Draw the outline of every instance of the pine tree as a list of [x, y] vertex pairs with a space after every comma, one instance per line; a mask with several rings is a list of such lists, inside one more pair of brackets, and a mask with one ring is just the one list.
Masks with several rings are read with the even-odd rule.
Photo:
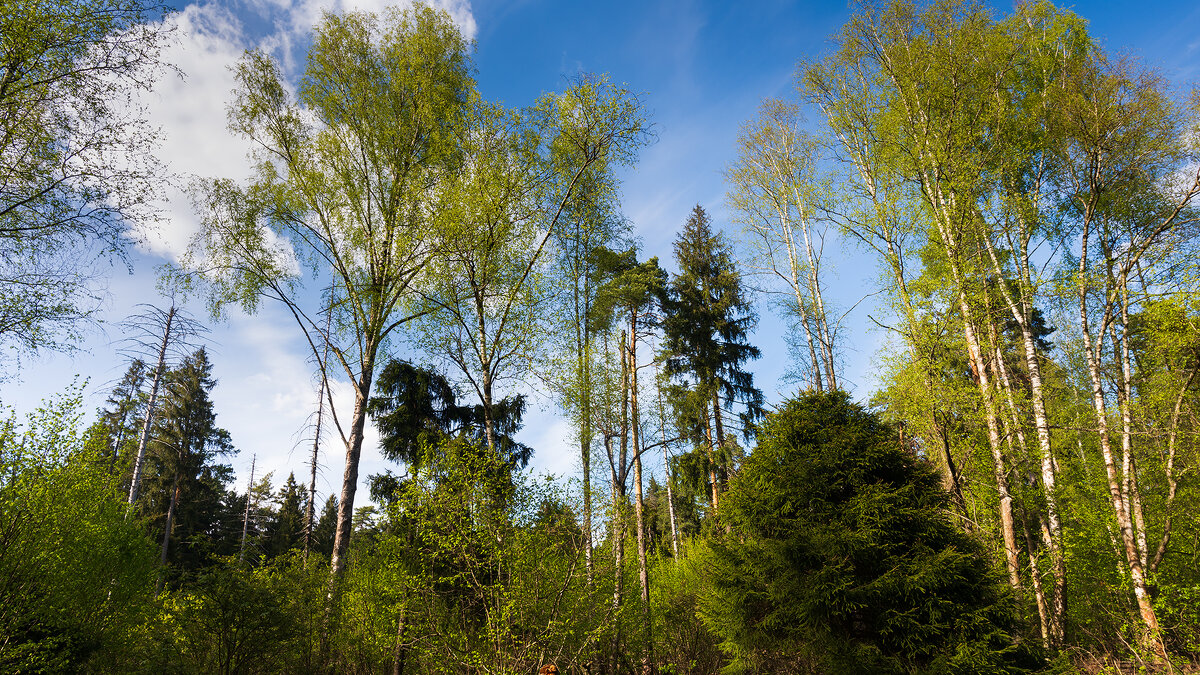
[[741, 277], [729, 246], [722, 235], [713, 231], [707, 213], [697, 204], [674, 245], [675, 260], [681, 271], [671, 279], [663, 304], [666, 313], [663, 321], [666, 374], [676, 380], [669, 393], [682, 429], [687, 430], [701, 456], [697, 460], [707, 469], [711, 506], [718, 507], [720, 489], [736, 466], [739, 445], [728, 431], [727, 415], [738, 403], [743, 406], [737, 422], [745, 438], [749, 439], [753, 422], [762, 414], [763, 395], [753, 384], [752, 375], [743, 369], [744, 362], [760, 356], [759, 349], [745, 341], [756, 319], [742, 285]]

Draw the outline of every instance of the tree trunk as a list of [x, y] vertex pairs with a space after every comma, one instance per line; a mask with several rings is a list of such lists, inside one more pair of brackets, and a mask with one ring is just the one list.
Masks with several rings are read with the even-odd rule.
[[1035, 554], [1036, 549], [1034, 541], [1029, 532], [1027, 521], [1028, 515], [1026, 511], [1022, 518], [1022, 526], [1030, 563], [1031, 581], [1034, 588], [1034, 595], [1039, 618], [1039, 628], [1042, 639], [1043, 648], [1049, 649], [1051, 645], [1051, 633], [1049, 612], [1042, 583], [1038, 560]]
[[321, 379], [318, 400], [318, 407], [310, 465], [309, 498], [306, 511], [304, 541], [304, 563], [307, 567], [308, 558], [311, 547], [312, 533], [315, 526], [315, 494], [320, 442], [324, 413], [324, 406], [328, 383], [327, 366], [329, 347], [329, 334], [333, 308], [331, 303], [327, 315], [324, 352], [319, 367], [319, 371]]
[[951, 191], [944, 191], [939, 179], [923, 172], [921, 180], [928, 194], [927, 199], [937, 214], [936, 224], [943, 251], [949, 266], [954, 284], [957, 307], [963, 323], [963, 332], [970, 365], [975, 374], [977, 384], [984, 406], [984, 413], [989, 445], [993, 460], [994, 477], [999, 499], [999, 519], [1009, 581], [1014, 590], [1020, 590], [1021, 583], [1011, 495], [1009, 489], [1006, 463], [999, 431], [997, 406], [993, 387], [988, 374], [988, 366], [975, 328], [973, 315], [967, 295], [967, 281], [960, 258], [959, 234], [956, 228], [957, 196]]
[[170, 502], [165, 521], [164, 532], [161, 545], [160, 562], [160, 568], [156, 585], [156, 594], [161, 592], [164, 585], [169, 543], [172, 532], [174, 517], [180, 493], [180, 480], [179, 469], [177, 468], [174, 476]]
[[573, 307], [576, 350], [576, 373], [578, 380], [580, 439], [580, 454], [582, 467], [583, 513], [583, 540], [586, 579], [590, 586], [594, 581], [593, 544], [593, 524], [591, 481], [591, 451], [593, 440], [593, 427], [591, 399], [592, 347], [592, 335], [587, 326], [587, 318], [590, 313], [591, 299], [591, 288], [590, 277], [586, 269], [580, 274], [577, 269], [574, 279]]
[[[1024, 358], [1030, 383], [1030, 400], [1038, 444], [1043, 493], [1046, 504], [1046, 519], [1049, 532], [1048, 548], [1054, 580], [1049, 607], [1049, 623], [1051, 646], [1060, 646], [1064, 639], [1066, 569], [1062, 544], [1063, 534], [1057, 499], [1057, 466], [1054, 457], [1041, 370], [1041, 356], [1038, 352], [1032, 326], [1032, 308], [1033, 304], [1027, 247], [1023, 243], [1019, 250], [1010, 251], [1019, 272], [1020, 297], [1016, 297], [1003, 282], [998, 284], [1000, 295], [1020, 331]], [[983, 240], [995, 275], [1001, 279], [1005, 278], [1004, 266], [988, 233], [984, 233]], [[1022, 232], [1028, 230], [1022, 221]]]
[[356, 387], [355, 403], [350, 436], [346, 444], [346, 463], [338, 508], [337, 525], [331, 563], [331, 580], [330, 599], [338, 581], [344, 572], [347, 553], [352, 532], [352, 521], [354, 510], [354, 501], [357, 488], [360, 455], [366, 418], [366, 406], [372, 385], [374, 352], [372, 344], [367, 346], [368, 354], [364, 361], [359, 382]]
[[324, 399], [326, 388], [326, 379], [323, 373], [319, 396], [319, 400], [310, 465], [310, 472], [309, 497], [306, 510], [304, 544], [304, 561], [306, 565], [311, 547], [312, 534], [315, 524], [315, 496], [320, 440], [324, 411]]
[[1006, 564], [1010, 584], [1015, 591], [1021, 588], [1020, 571], [1013, 516], [1013, 500], [1009, 490], [1006, 461], [1004, 457], [999, 429], [994, 391], [988, 373], [988, 367], [983, 355], [973, 324], [973, 319], [965, 293], [961, 289], [958, 293], [958, 303], [963, 322], [964, 335], [972, 368], [976, 371], [977, 385], [984, 403], [984, 415], [993, 462], [994, 478], [999, 498], [999, 517]]
[[782, 233], [789, 260], [790, 279], [797, 304], [797, 311], [808, 349], [813, 370], [811, 384], [816, 391], [823, 391], [824, 385], [821, 364], [822, 360], [818, 357], [816, 345], [818, 339], [813, 335], [816, 328], [815, 321], [810, 325], [807, 306], [801, 289], [800, 266], [790, 222], [787, 216], [783, 211], [779, 211], [779, 216]]
[[402, 606], [397, 618], [397, 627], [396, 638], [393, 651], [393, 662], [392, 675], [403, 675], [405, 666], [407, 650], [406, 651], [403, 639], [405, 630], [405, 608]]
[[1040, 454], [1041, 478], [1046, 507], [1049, 553], [1054, 581], [1050, 597], [1049, 624], [1052, 647], [1062, 646], [1065, 639], [1066, 596], [1065, 590], [1067, 576], [1063, 546], [1063, 533], [1057, 498], [1057, 462], [1054, 458], [1040, 365], [1040, 357], [1036, 352], [1031, 330], [1027, 319], [1021, 326], [1026, 362], [1031, 385], [1031, 398]]
[[717, 473], [716, 453], [715, 450], [711, 421], [706, 409], [705, 416], [706, 448], [708, 461], [709, 477], [711, 483], [710, 500], [711, 505], [714, 516], [716, 515], [719, 505], [719, 483]]
[[[818, 334], [818, 339], [821, 349], [828, 389], [835, 392], [838, 388], [833, 349], [833, 337], [829, 328], [819, 278], [819, 260], [817, 259], [806, 219], [801, 224], [808, 264], [808, 277], [809, 291], [815, 305], [815, 329]], [[802, 203], [799, 199], [797, 195], [798, 203]]]
[[617, 628], [614, 632], [612, 646], [613, 670], [617, 672], [621, 650], [621, 636], [619, 614], [623, 596], [624, 547], [625, 539], [625, 480], [627, 476], [628, 444], [629, 438], [628, 399], [629, 374], [626, 348], [623, 335], [618, 345], [621, 367], [621, 382], [620, 395], [621, 417], [619, 467], [612, 454], [611, 440], [607, 441], [612, 476], [613, 522], [612, 540], [614, 561], [614, 588], [612, 606], [614, 620]]
[[[1055, 613], [1056, 604], [1054, 600], [1047, 602], [1041, 578], [1034, 544], [1025, 521], [1028, 516], [1028, 507], [1023, 507], [1022, 525], [1026, 544], [1026, 550], [1031, 569], [1031, 580], [1036, 604], [1039, 614], [1039, 624], [1043, 645], [1047, 648], [1055, 647], [1060, 643], [1062, 615]], [[1016, 403], [1016, 395], [1000, 346], [994, 324], [989, 324], [989, 332], [995, 348], [994, 360], [998, 378], [1002, 386], [1009, 415], [1008, 430], [1005, 437], [1010, 447], [1010, 456], [1017, 457], [1013, 444], [1013, 437], [1016, 436], [1016, 447], [1020, 448], [1022, 455], [1029, 450]], [[1056, 549], [1050, 545], [1052, 559]]]
[[642, 466], [642, 441], [640, 437], [640, 413], [638, 403], [637, 359], [636, 342], [637, 315], [635, 311], [630, 313], [629, 346], [630, 397], [631, 419], [631, 433], [635, 475], [635, 504], [639, 565], [639, 579], [641, 590], [644, 647], [642, 666], [644, 671], [653, 671], [654, 655], [650, 611], [645, 518], [644, 509]]
[[[1107, 407], [1104, 399], [1101, 376], [1098, 365], [1091, 352], [1091, 347], [1087, 344], [1089, 370], [1092, 381], [1093, 405], [1097, 419], [1099, 440], [1105, 467], [1111, 504], [1116, 518], [1140, 616], [1148, 632], [1147, 641], [1154, 646], [1160, 657], [1165, 658], [1165, 649], [1161, 644], [1159, 636], [1160, 631], [1155, 610], [1152, 605], [1135, 538], [1133, 526], [1126, 500], [1123, 495], [1120, 477], [1116, 466], [1109, 436], [1107, 421]], [[1089, 341], [1085, 332], [1085, 341]]]
[[959, 471], [953, 458], [948, 431], [936, 418], [936, 412], [931, 411], [930, 415], [932, 424], [935, 432], [938, 436], [938, 444], [942, 451], [944, 467], [943, 478], [943, 486], [951, 496], [956, 509], [963, 519], [964, 529], [969, 532], [973, 532], [972, 522], [968, 517], [967, 504], [962, 491]]
[[619, 615], [623, 592], [624, 542], [625, 535], [623, 513], [624, 492], [617, 472], [615, 459], [613, 455], [611, 436], [606, 435], [605, 442], [606, 450], [610, 460], [612, 509], [611, 524], [611, 542], [614, 561], [614, 586], [612, 602], [612, 615], [615, 628], [611, 649], [613, 672], [616, 671], [621, 639]]
[[[671, 482], [671, 472], [668, 454], [668, 445], [666, 441], [665, 420], [665, 414], [663, 406], [661, 387], [656, 385], [658, 409], [660, 425], [660, 434], [662, 438], [662, 445], [667, 497], [672, 539], [672, 548], [674, 556], [678, 559], [679, 551], [679, 538]], [[656, 361], [656, 383], [661, 383], [657, 378], [658, 373]]]
[[1103, 340], [1110, 314], [1107, 309], [1098, 332], [1099, 338], [1093, 342], [1088, 309], [1086, 280], [1089, 228], [1084, 227], [1078, 273], [1078, 285], [1080, 324], [1092, 391], [1092, 402], [1097, 424], [1097, 432], [1105, 469], [1111, 505], [1114, 511], [1139, 614], [1146, 631], [1144, 638], [1147, 645], [1153, 648], [1161, 659], [1167, 659], [1165, 646], [1161, 640], [1159, 623], [1152, 604], [1138, 550], [1128, 504], [1122, 492], [1122, 486], [1115, 462], [1108, 426], [1108, 412], [1103, 389], [1103, 376], [1100, 365], [1100, 356]]
[[165, 358], [171, 335], [171, 329], [176, 312], [176, 308], [173, 304], [168, 310], [162, 339], [158, 355], [157, 365], [152, 383], [151, 390], [137, 452], [128, 499], [128, 504], [131, 511], [138, 497], [145, 455], [151, 428], [159, 386], [165, 372]]
[[491, 374], [485, 371], [482, 378], [482, 398], [484, 417], [485, 434], [489, 451], [493, 457], [498, 457], [498, 447], [495, 429], [495, 425], [493, 403], [493, 384]]
[[248, 524], [253, 494], [254, 476], [256, 464], [256, 455], [252, 455], [252, 463], [246, 496], [246, 507], [244, 512], [243, 527], [239, 551], [239, 561], [243, 561], [248, 531]]
[[581, 348], [581, 354], [579, 358], [582, 383], [580, 389], [580, 448], [583, 478], [582, 488], [584, 504], [583, 543], [585, 559], [585, 570], [587, 582], [591, 585], [594, 579], [592, 528], [593, 516], [590, 478], [591, 474], [592, 416], [591, 406], [590, 349], [585, 340]]
[[726, 436], [724, 430], [718, 391], [714, 388], [712, 395], [713, 416], [716, 448], [720, 451], [719, 477], [721, 481], [722, 492], [726, 488], [731, 468], [728, 462]]
[[1178, 477], [1174, 469], [1179, 423], [1183, 402], [1192, 382], [1200, 370], [1200, 361], [1190, 371], [1176, 399], [1173, 407], [1167, 442], [1167, 457], [1165, 470], [1168, 483], [1168, 493], [1164, 507], [1165, 515], [1162, 535], [1150, 565], [1149, 571], [1152, 575], [1156, 573], [1169, 545], [1172, 529], [1173, 506], [1177, 492]]
[[1148, 550], [1142, 505], [1137, 484], [1136, 463], [1133, 456], [1132, 439], [1132, 402], [1133, 392], [1131, 359], [1128, 342], [1129, 338], [1129, 293], [1127, 276], [1121, 275], [1121, 337], [1117, 339], [1115, 325], [1112, 332], [1114, 353], [1120, 358], [1121, 372], [1117, 400], [1121, 415], [1122, 465], [1124, 480], [1124, 493], [1131, 512], [1139, 561], [1144, 570], [1148, 567]]

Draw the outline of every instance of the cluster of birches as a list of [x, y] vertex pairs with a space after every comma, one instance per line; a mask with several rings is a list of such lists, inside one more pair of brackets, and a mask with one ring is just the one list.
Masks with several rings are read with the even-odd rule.
[[[469, 45], [446, 15], [425, 7], [323, 17], [295, 82], [268, 53], [249, 51], [238, 66], [228, 120], [255, 162], [252, 179], [193, 182], [201, 230], [161, 284], [205, 299], [215, 313], [278, 304], [311, 349], [314, 378], [311, 456], [285, 481], [252, 473], [243, 493], [231, 481], [235, 439], [219, 427], [209, 394], [215, 385], [199, 322], [173, 305], [129, 320], [129, 370], [90, 419], [77, 389], [0, 428], [0, 672], [533, 672], [550, 661], [564, 672], [995, 673], [1097, 671], [1116, 663], [1169, 671], [1200, 659], [1200, 267], [1200, 107], [1136, 61], [1106, 55], [1077, 15], [1045, 4], [1023, 4], [999, 19], [978, 5], [948, 2], [860, 7], [825, 58], [800, 64], [792, 98], [768, 101], [744, 127], [726, 179], [740, 239], [721, 233], [697, 205], [674, 240], [674, 274], [640, 256], [620, 209], [616, 176], [650, 134], [637, 98], [603, 78], [585, 78], [522, 109], [485, 101], [474, 87]], [[0, 101], [0, 334], [22, 353], [71, 348], [94, 310], [96, 262], [124, 252], [131, 228], [154, 220], [152, 133], [118, 101], [152, 82], [163, 37], [150, 6], [100, 3], [1, 3]], [[844, 308], [829, 300], [823, 245], [835, 235], [877, 263], [870, 313], [880, 330], [878, 389], [866, 408], [841, 391]], [[748, 370], [756, 297], [792, 321], [796, 396], [768, 409]], [[574, 479], [534, 478], [523, 470], [535, 450], [515, 439], [534, 389], [561, 406], [582, 471]], [[356, 495], [365, 427], [375, 425], [392, 469], [369, 477], [371, 504]], [[321, 500], [315, 487], [321, 465], [342, 473], [339, 492]], [[355, 406], [335, 411], [330, 382], [348, 383]]]

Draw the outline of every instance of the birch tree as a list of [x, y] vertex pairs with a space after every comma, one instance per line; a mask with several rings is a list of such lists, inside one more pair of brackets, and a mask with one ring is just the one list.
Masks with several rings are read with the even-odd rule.
[[108, 259], [122, 260], [134, 233], [155, 223], [153, 203], [162, 171], [153, 154], [157, 136], [136, 101], [166, 68], [159, 59], [167, 30], [161, 21], [162, 8], [151, 2], [117, 0], [45, 2], [5, 0], [0, 7], [0, 178], [0, 339], [28, 353], [44, 348], [69, 350], [80, 337], [81, 326], [99, 310], [103, 294], [97, 282]]
[[[882, 216], [900, 204], [917, 210], [920, 227], [916, 231], [925, 269], [948, 283], [969, 367], [978, 389], [999, 498], [998, 516], [1011, 586], [1021, 588], [1021, 563], [1008, 476], [1016, 449], [1007, 451], [1005, 427], [1010, 420], [1023, 429], [1024, 412], [1016, 409], [1012, 382], [995, 353], [994, 304], [1007, 309], [1020, 334], [1036, 436], [1054, 579], [1046, 642], [1061, 642], [1065, 574], [1054, 457], [1041, 372], [1044, 350], [1038, 349], [1033, 318], [1045, 287], [1040, 266], [1060, 252], [1061, 233], [1049, 211], [1053, 130], [1048, 118], [1056, 86], [1085, 53], [1088, 39], [1077, 20], [1042, 6], [1025, 6], [1003, 21], [995, 21], [981, 8], [964, 3], [944, 2], [922, 9], [905, 4], [863, 12], [844, 28], [839, 56], [804, 69], [802, 86], [807, 98], [823, 107], [837, 142]], [[883, 254], [894, 275], [901, 271], [892, 231], [875, 225], [864, 229], [850, 219], [849, 228]], [[910, 295], [905, 297], [909, 324], [915, 326]], [[880, 186], [894, 194], [880, 196]]]
[[[801, 97], [822, 109], [854, 195], [837, 216], [848, 231], [878, 252], [888, 271], [912, 361], [922, 361], [928, 342], [920, 337], [925, 320], [953, 308], [963, 358], [977, 389], [979, 418], [991, 456], [1000, 536], [1012, 587], [1031, 581], [1046, 645], [1061, 646], [1065, 635], [1067, 570], [1059, 475], [1066, 433], [1055, 429], [1048, 373], [1056, 377], [1040, 311], [1059, 302], [1059, 279], [1070, 274], [1094, 414], [1114, 515], [1141, 622], [1153, 637], [1158, 631], [1141, 570], [1149, 558], [1144, 512], [1140, 514], [1132, 409], [1136, 395], [1131, 324], [1148, 290], [1167, 291], [1156, 271], [1164, 251], [1181, 246], [1196, 183], [1187, 143], [1192, 142], [1182, 108], [1168, 102], [1154, 77], [1113, 68], [1089, 38], [1079, 17], [1042, 5], [1024, 5], [1000, 21], [971, 3], [942, 2], [921, 9], [907, 3], [868, 9], [846, 25], [836, 57], [802, 68]], [[1011, 476], [1028, 456], [1037, 464], [1036, 487], [1019, 509], [1037, 537], [1019, 537]], [[946, 467], [951, 478], [949, 443], [945, 445]], [[1049, 583], [1043, 584], [1041, 569], [1049, 569]], [[929, 427], [945, 437], [943, 424]], [[1049, 567], [1038, 568], [1042, 551]]]
[[1074, 96], [1064, 108], [1071, 141], [1062, 148], [1064, 197], [1079, 225], [1079, 254], [1073, 280], [1097, 436], [1104, 467], [1108, 494], [1146, 643], [1164, 659], [1167, 655], [1147, 579], [1148, 553], [1141, 496], [1138, 492], [1131, 412], [1132, 398], [1131, 319], [1161, 279], [1154, 273], [1173, 247], [1181, 246], [1191, 226], [1200, 221], [1195, 202], [1200, 193], [1200, 152], [1194, 136], [1200, 125], [1194, 112], [1169, 99], [1156, 76], [1132, 68], [1128, 63], [1109, 61], [1098, 55], [1091, 66], [1079, 73]]
[[443, 250], [432, 270], [432, 282], [426, 299], [433, 309], [422, 323], [426, 350], [453, 363], [475, 392], [483, 408], [488, 446], [495, 452], [495, 387], [500, 381], [517, 379], [530, 370], [545, 342], [547, 317], [551, 298], [550, 273], [553, 243], [575, 200], [580, 198], [595, 167], [628, 163], [645, 133], [640, 104], [625, 90], [600, 79], [588, 79], [560, 95], [546, 97], [530, 110], [511, 111], [479, 101], [472, 108], [463, 164], [448, 192]]
[[[250, 51], [236, 69], [237, 89], [229, 110], [230, 128], [251, 145], [257, 173], [246, 186], [222, 179], [202, 183], [196, 196], [206, 221], [183, 265], [203, 274], [215, 311], [235, 302], [253, 312], [262, 298], [279, 302], [295, 320], [316, 360], [329, 348], [329, 358], [320, 362], [323, 377], [342, 375], [351, 383], [355, 403], [349, 415], [331, 409], [331, 418], [346, 451], [331, 572], [336, 581], [345, 567], [355, 503], [366, 410], [380, 354], [393, 334], [416, 315], [414, 293], [440, 244], [437, 234], [438, 194], [461, 162], [461, 137], [473, 88], [466, 42], [446, 14], [424, 7], [370, 14], [325, 15], [316, 29], [298, 91], [293, 95], [277, 63], [261, 51]], [[305, 280], [317, 279], [327, 300], [314, 308]], [[334, 318], [328, 331], [320, 314], [328, 308]]]
[[728, 199], [745, 233], [754, 256], [753, 268], [784, 286], [787, 294], [786, 305], [794, 314], [808, 352], [808, 385], [818, 391], [838, 389], [838, 369], [836, 365], [836, 324], [831, 326], [824, 297], [822, 276], [823, 246], [828, 233], [828, 221], [821, 217], [822, 200], [826, 190], [816, 170], [820, 145], [799, 127], [803, 122], [798, 105], [770, 98], [762, 104], [757, 118], [743, 125], [738, 140], [738, 157], [724, 174], [730, 185]]

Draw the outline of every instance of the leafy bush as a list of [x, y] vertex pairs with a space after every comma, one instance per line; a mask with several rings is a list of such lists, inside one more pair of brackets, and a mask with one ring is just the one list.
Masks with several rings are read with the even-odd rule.
[[115, 669], [127, 654], [125, 646], [144, 616], [154, 585], [155, 558], [153, 546], [136, 520], [126, 518], [126, 506], [117, 482], [83, 440], [80, 430], [80, 394], [77, 388], [50, 402], [30, 415], [22, 427], [12, 415], [0, 428], [0, 672], [51, 673]]

